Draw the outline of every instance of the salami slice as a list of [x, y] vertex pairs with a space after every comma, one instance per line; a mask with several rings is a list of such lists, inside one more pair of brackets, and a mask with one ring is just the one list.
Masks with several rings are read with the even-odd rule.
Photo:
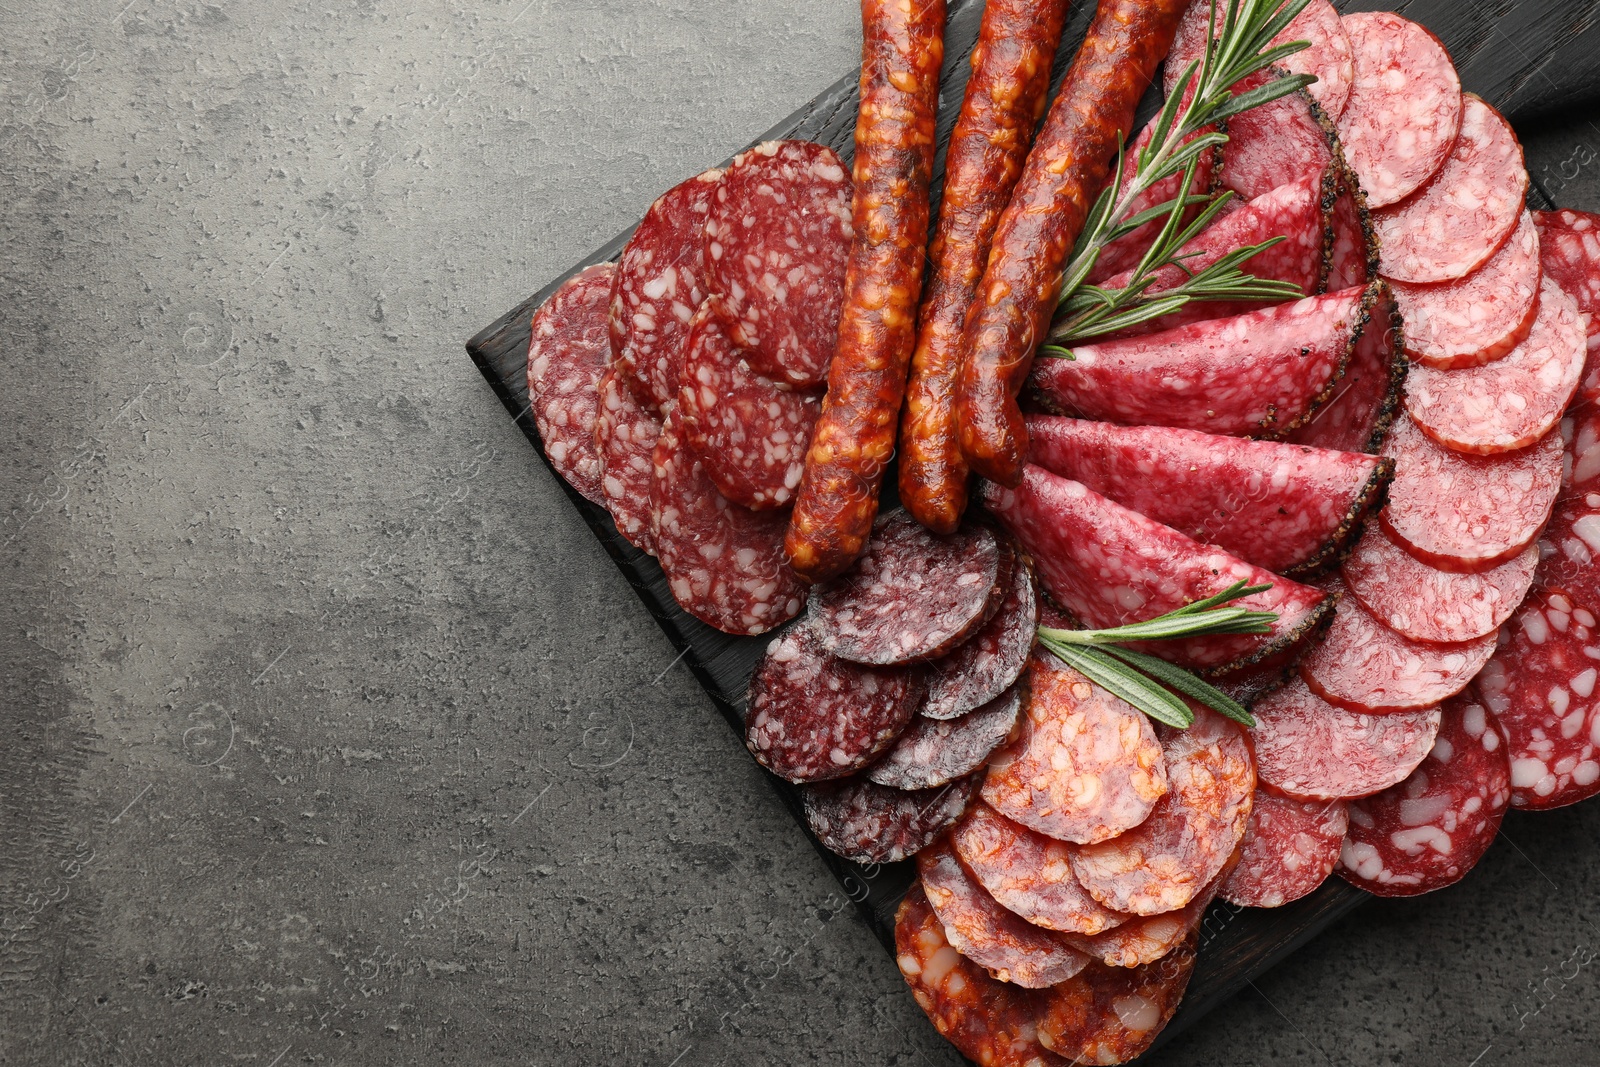
[[1507, 121], [1494, 109], [1473, 94], [1464, 95], [1459, 136], [1439, 173], [1423, 188], [1403, 202], [1372, 213], [1382, 249], [1382, 273], [1392, 280], [1416, 284], [1442, 283], [1462, 278], [1489, 260], [1515, 230], [1523, 211], [1528, 182], [1521, 146]]
[[1376, 716], [1340, 709], [1321, 699], [1297, 678], [1252, 708], [1257, 725], [1252, 735], [1261, 783], [1292, 798], [1326, 801], [1374, 794], [1405, 779], [1425, 758], [1439, 730], [1440, 714], [1438, 707]]
[[805, 602], [805, 588], [788, 568], [781, 549], [787, 519], [783, 514], [754, 512], [726, 500], [708, 476], [702, 459], [684, 443], [679, 413], [675, 408], [665, 419], [653, 457], [652, 534], [659, 559], [677, 603], [696, 618], [724, 632], [751, 635], [767, 632], [799, 613]]
[[[1309, 42], [1309, 47], [1282, 59], [1282, 65], [1292, 73], [1312, 74], [1318, 79], [1307, 90], [1332, 119], [1338, 119], [1350, 94], [1354, 73], [1351, 44], [1337, 10], [1329, 0], [1311, 0], [1306, 6], [1273, 40], [1274, 45], [1303, 40]], [[1201, 57], [1211, 17], [1211, 0], [1194, 0], [1184, 15], [1167, 60], [1164, 77], [1164, 91], [1170, 96], [1180, 75], [1189, 63]], [[1226, 7], [1218, 6], [1218, 20], [1226, 12]]]
[[996, 979], [1032, 989], [1049, 987], [1074, 976], [1088, 964], [1090, 958], [1073, 947], [1062, 935], [1032, 925], [1000, 906], [965, 869], [948, 842], [941, 841], [917, 854], [917, 866], [924, 893], [944, 927], [949, 943], [962, 955], [983, 967]]
[[1541, 540], [1541, 558], [1535, 581], [1541, 587], [1562, 590], [1583, 606], [1600, 604], [1600, 563], [1595, 562], [1600, 550], [1600, 412], [1587, 407], [1562, 421], [1562, 436], [1566, 441], [1563, 459], [1563, 488]]
[[1538, 546], [1530, 546], [1522, 555], [1482, 573], [1449, 573], [1427, 565], [1399, 547], [1381, 527], [1368, 529], [1343, 565], [1342, 574], [1350, 592], [1386, 626], [1414, 640], [1440, 642], [1468, 642], [1494, 632], [1515, 611], [1533, 582], [1539, 558]]
[[1560, 591], [1542, 591], [1532, 596], [1506, 630], [1501, 648], [1480, 679], [1478, 689], [1508, 736], [1511, 803], [1520, 809], [1542, 810], [1566, 806], [1600, 793], [1600, 700], [1595, 697], [1597, 671], [1600, 667], [1600, 638], [1594, 613]]
[[[1223, 185], [1246, 197], [1256, 197], [1287, 180], [1319, 179], [1336, 159], [1333, 124], [1305, 90], [1300, 90], [1228, 118], [1229, 143], [1224, 146]], [[1281, 68], [1270, 68], [1243, 80], [1238, 91], [1247, 91], [1263, 85], [1284, 74]]]
[[801, 623], [774, 640], [752, 676], [748, 692], [746, 744], [759, 763], [792, 783], [844, 777], [863, 767], [890, 748], [911, 722], [925, 692], [918, 672], [904, 668], [874, 668], [841, 660], [825, 652], [813, 628]]
[[731, 321], [720, 298], [712, 298], [702, 305], [691, 329], [680, 382], [679, 405], [687, 439], [703, 460], [707, 473], [729, 501], [757, 510], [777, 509], [791, 503], [800, 479], [805, 455], [822, 404], [818, 395], [783, 388], [751, 370], [730, 336]]
[[1199, 938], [1197, 930], [1183, 944], [1156, 963], [1132, 969], [1107, 967], [1093, 962], [1072, 979], [1055, 987], [1046, 997], [1046, 1007], [1038, 1022], [1038, 1043], [1077, 1064], [1118, 1064], [1130, 1062], [1148, 1049], [1176, 1011], [1193, 973]]
[[1039, 606], [1031, 561], [1011, 552], [1012, 563], [1005, 580], [1005, 593], [993, 618], [969, 639], [945, 656], [928, 664], [928, 696], [920, 714], [934, 720], [954, 719], [988, 703], [1007, 691], [1023, 674], [1036, 640]]
[[1025, 694], [1019, 684], [986, 705], [953, 720], [944, 721], [918, 716], [883, 757], [869, 769], [867, 776], [872, 782], [905, 790], [925, 789], [940, 786], [978, 770], [1016, 731]]
[[1455, 141], [1461, 124], [1462, 101], [1460, 82], [1448, 53], [1438, 39], [1418, 24], [1387, 12], [1362, 12], [1343, 17], [1353, 50], [1355, 78], [1346, 109], [1336, 125], [1347, 157], [1374, 209], [1397, 203], [1420, 188], [1441, 169]]
[[1480, 267], [1459, 280], [1435, 285], [1411, 285], [1395, 281], [1392, 287], [1406, 324], [1405, 339], [1408, 355], [1427, 366], [1443, 370], [1458, 369], [1490, 363], [1510, 353], [1528, 336], [1536, 317], [1541, 276], [1539, 234], [1530, 213], [1524, 212], [1515, 231], [1502, 247]]
[[1232, 905], [1275, 909], [1310, 894], [1332, 873], [1337, 862], [1348, 823], [1348, 809], [1344, 801], [1305, 801], [1281, 797], [1265, 790], [1257, 790], [1239, 864], [1223, 884], [1219, 894]]
[[767, 141], [736, 156], [718, 186], [704, 232], [714, 290], [725, 298], [737, 324], [735, 337], [752, 369], [769, 378], [805, 388], [823, 384], [837, 342], [846, 266], [852, 235], [852, 182], [847, 168], [834, 150], [811, 141]]
[[1215, 545], [1253, 564], [1281, 574], [1306, 573], [1337, 557], [1358, 531], [1370, 507], [1381, 501], [1392, 472], [1392, 463], [1371, 456], [1210, 435], [1196, 431], [1161, 427], [1135, 427], [1036, 415], [1028, 420], [1032, 461], [1055, 474], [1071, 478], [1123, 506], [1177, 530], [1199, 542]]
[[907, 791], [881, 786], [859, 777], [804, 785], [801, 790], [803, 810], [809, 828], [827, 848], [846, 859], [863, 864], [891, 863], [909, 858], [924, 849], [960, 818], [983, 776], [973, 775], [934, 789]]
[[1580, 311], [1589, 316], [1588, 337], [1588, 353], [1580, 393], [1585, 401], [1600, 399], [1600, 231], [1597, 227], [1597, 216], [1583, 212], [1565, 210], [1553, 212], [1533, 212], [1540, 235], [1540, 261], [1545, 275], [1555, 281], [1576, 303]]
[[1163, 747], [1170, 788], [1143, 822], [1114, 839], [1074, 847], [1069, 854], [1073, 871], [1092, 896], [1107, 908], [1135, 915], [1152, 915], [1183, 908], [1220, 874], [1244, 836], [1257, 775], [1244, 728], [1201, 707], [1189, 729], [1170, 732]]
[[1502, 359], [1482, 367], [1445, 371], [1414, 367], [1408, 379], [1405, 404], [1412, 418], [1426, 435], [1455, 450], [1489, 455], [1524, 448], [1539, 440], [1556, 424], [1579, 385], [1586, 356], [1585, 324], [1573, 301], [1548, 278], [1542, 285], [1537, 317], [1526, 339]]
[[1184, 665], [1219, 671], [1268, 657], [1285, 647], [1317, 623], [1330, 606], [1323, 592], [1277, 576], [1131, 511], [1075, 482], [1029, 465], [1022, 485], [1014, 491], [988, 486], [985, 501], [1036, 561], [1045, 591], [1091, 628], [1105, 628], [1151, 619], [1217, 593], [1238, 581], [1270, 585], [1269, 589], [1234, 602], [1240, 606], [1279, 614], [1270, 634], [1188, 639], [1158, 643], [1150, 651]]
[[1379, 247], [1365, 195], [1340, 153], [1323, 176], [1323, 206], [1327, 213], [1330, 243], [1327, 290], [1333, 292], [1356, 286], [1365, 286], [1378, 274]]
[[1082, 843], [1104, 841], [1142, 823], [1167, 789], [1167, 769], [1149, 719], [1131, 706], [1050, 657], [1035, 656], [1028, 671], [1030, 693], [1019, 738], [992, 758], [982, 790], [983, 799], [1000, 813], [1051, 838]]
[[1350, 801], [1348, 828], [1337, 873], [1351, 884], [1380, 896], [1403, 897], [1434, 891], [1457, 882], [1479, 861], [1497, 835], [1511, 792], [1511, 772], [1507, 757], [1507, 746], [1501, 727], [1483, 705], [1463, 696], [1447, 704], [1440, 732], [1426, 760], [1403, 782], [1375, 796]]
[[1360, 289], [1282, 304], [1230, 318], [1194, 323], [1151, 335], [1075, 346], [1071, 358], [1047, 358], [1037, 361], [1030, 381], [1047, 405], [1063, 414], [1127, 424], [1164, 425], [1226, 435], [1281, 437], [1302, 424], [1331, 394], [1370, 315], [1371, 295]]
[[1424, 435], [1409, 418], [1398, 419], [1383, 452], [1395, 462], [1395, 477], [1389, 491], [1389, 503], [1379, 516], [1388, 533], [1414, 556], [1440, 569], [1468, 572], [1487, 570], [1519, 556], [1537, 537], [1550, 515], [1562, 481], [1562, 444], [1559, 432], [1551, 432], [1527, 449], [1490, 456], [1469, 455], [1441, 446]]
[[1081, 886], [1070, 866], [1068, 845], [1009, 820], [979, 800], [971, 804], [962, 820], [951, 830], [951, 842], [964, 864], [999, 904], [1031, 923], [1050, 930], [1089, 935], [1101, 933], [1125, 922], [1128, 917], [1103, 907]]
[[585, 498], [604, 506], [600, 477], [601, 462], [595, 446], [595, 426], [599, 411], [598, 386], [611, 355], [606, 319], [616, 272], [614, 263], [590, 266], [568, 280], [542, 305], [533, 317], [527, 367], [530, 406], [547, 457], [557, 472]]
[[1401, 403], [1408, 367], [1403, 348], [1403, 332], [1399, 312], [1388, 286], [1380, 280], [1374, 283], [1370, 321], [1357, 341], [1345, 373], [1328, 402], [1312, 414], [1311, 420], [1285, 437], [1289, 442], [1330, 449], [1376, 453], [1380, 450]]
[[616, 287], [609, 306], [609, 333], [623, 379], [640, 399], [659, 410], [676, 399], [683, 356], [692, 318], [709, 291], [704, 230], [723, 171], [714, 169], [677, 185], [653, 202], [620, 256]]
[[919, 525], [906, 512], [901, 511], [879, 518], [866, 551], [848, 571], [813, 591], [810, 612], [826, 647], [837, 656], [863, 663], [888, 664], [926, 660], [941, 657], [976, 632], [995, 612], [1005, 591], [1001, 584], [1003, 549], [990, 529], [972, 524], [950, 536], [937, 536]]
[[1220, 887], [1237, 865], [1238, 849], [1223, 870], [1184, 907], [1155, 915], [1135, 917], [1110, 930], [1094, 936], [1063, 935], [1069, 944], [1108, 967], [1133, 968], [1144, 966], [1163, 958], [1184, 944], [1201, 925], [1206, 910], [1216, 897]]
[[[1376, 714], [1432, 708], [1465, 688], [1484, 666], [1496, 648], [1493, 633], [1465, 643], [1443, 644], [1415, 641], [1390, 629], [1369, 612], [1356, 598], [1344, 596], [1325, 640], [1308, 654], [1300, 665], [1300, 672], [1310, 689], [1323, 699], [1346, 710]], [[1343, 594], [1343, 584], [1335, 577], [1323, 587]]]
[[627, 386], [618, 367], [614, 363], [602, 376], [599, 386], [599, 409], [595, 429], [595, 442], [601, 465], [601, 486], [604, 503], [620, 533], [635, 546], [653, 555], [655, 550], [651, 526], [651, 494], [654, 477], [653, 454], [660, 435], [661, 421]]

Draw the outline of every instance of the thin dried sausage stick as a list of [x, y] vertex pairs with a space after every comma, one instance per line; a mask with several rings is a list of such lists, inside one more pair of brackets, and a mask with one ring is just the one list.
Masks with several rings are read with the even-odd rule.
[[962, 108], [947, 149], [945, 185], [937, 228], [928, 252], [933, 270], [925, 287], [900, 432], [899, 490], [902, 503], [920, 523], [939, 533], [954, 533], [967, 503], [967, 468], [958, 442], [954, 400], [963, 326], [977, 293], [998, 221], [1020, 176], [1034, 130], [1047, 104], [1050, 73], [1069, 0], [990, 0], [985, 7]]
[[841, 573], [861, 554], [872, 529], [883, 474], [892, 456], [915, 332], [930, 214], [929, 189], [935, 149], [938, 80], [943, 59], [944, 0], [862, 0], [863, 42], [860, 107], [855, 136], [853, 230], [836, 353], [829, 370], [827, 396], [810, 445], [784, 548], [793, 571], [808, 582], [820, 582]]
[[971, 467], [985, 477], [1013, 488], [1022, 481], [1028, 435], [1017, 400], [1037, 345], [1045, 336], [1056, 306], [1066, 259], [1084, 224], [1094, 196], [1105, 185], [1119, 137], [1126, 138], [1139, 100], [1169, 48], [1187, 3], [1183, 0], [1101, 0], [1093, 24], [1056, 98], [997, 231], [979, 293], [965, 327], [956, 402], [961, 449]]

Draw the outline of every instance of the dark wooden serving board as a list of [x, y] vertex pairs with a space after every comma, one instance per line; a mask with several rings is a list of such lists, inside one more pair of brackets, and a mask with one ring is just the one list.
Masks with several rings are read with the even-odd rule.
[[[1464, 87], [1499, 107], [1515, 125], [1600, 98], [1600, 0], [1335, 0], [1341, 11], [1394, 10], [1433, 29], [1455, 57]], [[1207, 916], [1199, 964], [1182, 1007], [1163, 1035], [1163, 1042], [1231, 996], [1367, 897], [1334, 877], [1304, 900], [1276, 910], [1237, 909], [1219, 903]], [[729, 725], [741, 735], [744, 694], [749, 674], [770, 638], [734, 638], [707, 627], [678, 607], [655, 560], [621, 538], [605, 510], [589, 502], [562, 482], [579, 514], [602, 543]], [[616, 259], [632, 230], [618, 235], [469, 340], [466, 350], [543, 459], [536, 428], [528, 409], [525, 361], [532, 312], [570, 275], [591, 264]], [[858, 100], [857, 73], [853, 71], [751, 143], [777, 138], [801, 138], [829, 144], [850, 160]], [[893, 952], [892, 916], [913, 875], [911, 863], [865, 868], [841, 860], [812, 839], [819, 853], [887, 949]], [[959, 109], [982, 10], [981, 0], [951, 0], [939, 124], [940, 157], [934, 183], [942, 183], [942, 152]], [[1075, 0], [1054, 73], [1060, 77], [1086, 31], [1094, 6], [1092, 0]], [[796, 789], [774, 777], [771, 781], [806, 833]], [[1154, 111], [1153, 92], [1142, 112]]]

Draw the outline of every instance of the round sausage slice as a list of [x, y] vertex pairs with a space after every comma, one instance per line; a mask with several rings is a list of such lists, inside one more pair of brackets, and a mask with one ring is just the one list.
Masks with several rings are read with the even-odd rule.
[[1342, 576], [1353, 596], [1387, 626], [1416, 641], [1467, 642], [1494, 632], [1518, 607], [1534, 581], [1540, 553], [1539, 545], [1531, 545], [1519, 556], [1488, 571], [1477, 573], [1451, 573], [1426, 565], [1399, 546], [1382, 527], [1369, 528], [1343, 566]]

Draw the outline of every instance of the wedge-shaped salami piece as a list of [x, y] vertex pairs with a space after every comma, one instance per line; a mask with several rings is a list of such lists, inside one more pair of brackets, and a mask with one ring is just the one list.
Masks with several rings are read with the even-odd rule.
[[1029, 697], [1019, 738], [992, 759], [982, 791], [984, 799], [1000, 813], [1048, 836], [1075, 842], [1103, 841], [1143, 822], [1167, 787], [1166, 767], [1151, 724], [1143, 714], [1053, 658], [1040, 655], [1033, 658], [1028, 673]]
[[1075, 346], [1072, 358], [1041, 358], [1036, 364], [1030, 380], [1045, 402], [1062, 413], [1127, 424], [1172, 426], [1226, 435], [1281, 437], [1304, 422], [1331, 394], [1369, 317], [1370, 299], [1360, 289], [1282, 304], [1230, 318], [1195, 323], [1147, 336]]
[[1568, 805], [1600, 793], [1600, 698], [1596, 698], [1596, 681], [1600, 663], [1600, 626], [1591, 610], [1561, 591], [1541, 591], [1532, 596], [1505, 631], [1502, 646], [1479, 680], [1478, 689], [1508, 735], [1513, 806], [1538, 811]]
[[953, 720], [944, 721], [918, 716], [883, 757], [867, 771], [870, 781], [900, 789], [917, 790], [940, 786], [978, 770], [994, 752], [1010, 739], [1017, 727], [1026, 689], [1019, 684], [984, 706]]
[[626, 384], [618, 367], [614, 364], [606, 370], [599, 384], [599, 407], [595, 430], [595, 443], [601, 466], [601, 486], [604, 502], [620, 533], [637, 547], [654, 555], [654, 542], [651, 527], [651, 495], [654, 478], [653, 456], [662, 426], [660, 418], [639, 399]]
[[1525, 448], [1537, 442], [1557, 423], [1579, 385], [1587, 350], [1584, 321], [1573, 301], [1550, 279], [1543, 281], [1536, 320], [1527, 338], [1508, 355], [1482, 367], [1446, 371], [1414, 367], [1407, 380], [1406, 409], [1420, 429], [1434, 440], [1459, 451], [1490, 455]]
[[1135, 917], [1110, 930], [1094, 936], [1064, 935], [1069, 944], [1108, 967], [1133, 968], [1144, 966], [1163, 958], [1184, 944], [1201, 925], [1206, 910], [1216, 897], [1220, 887], [1236, 867], [1239, 853], [1237, 849], [1221, 873], [1206, 886], [1183, 908], [1155, 915]]
[[1014, 552], [1009, 554], [1011, 564], [1006, 579], [1006, 591], [994, 616], [985, 626], [947, 655], [928, 664], [929, 693], [920, 714], [931, 719], [955, 719], [997, 698], [1021, 678], [1036, 640], [1039, 608], [1031, 562]]
[[950, 944], [965, 957], [985, 968], [996, 979], [1031, 989], [1052, 986], [1079, 973], [1090, 961], [1059, 934], [1032, 925], [1000, 906], [964, 868], [948, 842], [940, 842], [918, 853], [917, 866], [923, 890], [945, 929]]
[[1032, 831], [1000, 814], [978, 799], [951, 832], [951, 841], [965, 866], [1001, 905], [1034, 925], [1062, 932], [1089, 935], [1099, 934], [1125, 922], [1129, 917], [1102, 907], [1080, 884], [1070, 865], [1068, 844]]
[[1054, 988], [1045, 997], [1045, 1008], [1038, 1020], [1038, 1042], [1074, 1064], [1124, 1064], [1146, 1052], [1176, 1011], [1192, 975], [1200, 936], [1195, 930], [1187, 941], [1157, 962], [1138, 968], [1111, 968], [1094, 962], [1072, 979]]
[[1539, 232], [1526, 211], [1511, 237], [1487, 262], [1460, 280], [1434, 285], [1412, 285], [1394, 281], [1392, 287], [1405, 321], [1405, 343], [1408, 355], [1427, 366], [1439, 369], [1458, 369], [1490, 363], [1510, 353], [1527, 337], [1536, 318], [1541, 277]]
[[1600, 400], [1600, 218], [1591, 213], [1564, 210], [1552, 212], [1533, 212], [1540, 235], [1540, 260], [1545, 275], [1555, 281], [1575, 302], [1581, 312], [1589, 316], [1587, 359], [1579, 394], [1587, 401]]
[[1383, 453], [1395, 462], [1395, 476], [1380, 521], [1396, 541], [1421, 560], [1442, 569], [1471, 573], [1491, 569], [1520, 555], [1537, 538], [1550, 515], [1562, 483], [1562, 441], [1559, 433], [1553, 431], [1527, 449], [1490, 456], [1469, 455], [1440, 445], [1422, 433], [1408, 417], [1396, 422]]
[[[1344, 594], [1326, 638], [1301, 661], [1299, 672], [1313, 692], [1328, 702], [1348, 710], [1376, 714], [1432, 708], [1465, 688], [1484, 666], [1496, 648], [1492, 632], [1470, 642], [1446, 644], [1415, 641], [1385, 626], [1355, 598]], [[1331, 591], [1344, 592], [1343, 584], [1336, 577], [1323, 586]]]
[[1003, 597], [1004, 556], [1011, 550], [998, 542], [990, 529], [972, 524], [949, 536], [934, 535], [901, 510], [878, 519], [866, 551], [848, 571], [813, 591], [809, 613], [827, 649], [840, 657], [863, 663], [888, 664], [927, 660], [944, 655], [977, 631], [996, 612]]
[[1447, 573], [1422, 562], [1397, 545], [1380, 526], [1369, 529], [1343, 564], [1342, 575], [1350, 592], [1385, 625], [1414, 640], [1449, 643], [1468, 642], [1494, 632], [1515, 611], [1533, 583], [1539, 559], [1539, 547], [1530, 545], [1521, 555], [1488, 571], [1477, 573]]
[[1169, 732], [1164, 746], [1169, 788], [1144, 822], [1114, 839], [1073, 848], [1069, 854], [1073, 870], [1089, 893], [1107, 908], [1135, 915], [1152, 915], [1183, 908], [1219, 875], [1242, 839], [1256, 782], [1255, 766], [1244, 729], [1214, 713], [1199, 708], [1194, 724], [1186, 730]]
[[1347, 805], [1342, 801], [1306, 801], [1282, 797], [1265, 790], [1257, 790], [1239, 864], [1221, 886], [1220, 896], [1234, 905], [1275, 909], [1313, 892], [1334, 871], [1348, 823]]
[[592, 265], [566, 281], [533, 316], [526, 374], [531, 408], [545, 453], [555, 470], [586, 499], [605, 505], [600, 480], [600, 460], [594, 440], [599, 404], [598, 385], [612, 354], [606, 321], [616, 270], [615, 264]]
[[1416, 284], [1441, 283], [1461, 279], [1488, 261], [1513, 233], [1523, 212], [1528, 179], [1519, 142], [1504, 117], [1474, 94], [1463, 97], [1460, 133], [1440, 172], [1422, 189], [1401, 203], [1375, 211], [1373, 217], [1382, 249], [1382, 273], [1392, 280]]
[[1364, 192], [1340, 154], [1323, 176], [1323, 206], [1328, 218], [1329, 242], [1327, 291], [1336, 292], [1350, 287], [1367, 285], [1379, 272], [1379, 247]]
[[1051, 472], [1069, 478], [1146, 517], [1176, 529], [1199, 542], [1216, 545], [1249, 562], [1278, 573], [1291, 574], [1313, 570], [1341, 553], [1374, 503], [1382, 501], [1393, 464], [1368, 455], [1219, 436], [1175, 428], [1119, 425], [1049, 416], [1029, 418], [1030, 460]]
[[1480, 859], [1496, 837], [1512, 792], [1506, 740], [1499, 724], [1482, 704], [1463, 696], [1446, 705], [1439, 734], [1427, 758], [1405, 781], [1377, 795], [1349, 802], [1349, 825], [1337, 871], [1347, 882], [1380, 896], [1404, 897], [1438, 890], [1459, 881]]
[[1217, 593], [1240, 581], [1272, 587], [1235, 602], [1240, 606], [1280, 615], [1270, 634], [1199, 638], [1158, 643], [1149, 651], [1188, 666], [1218, 671], [1275, 654], [1317, 623], [1329, 605], [1323, 592], [1278, 576], [1131, 511], [1078, 483], [1030, 465], [1017, 490], [986, 487], [986, 502], [1037, 563], [1042, 584], [1051, 597], [1092, 628], [1106, 628], [1151, 619]]
[[[1256, 197], [1286, 181], [1309, 178], [1316, 181], [1335, 160], [1333, 125], [1304, 89], [1246, 111], [1228, 120], [1229, 143], [1224, 146], [1223, 184], [1246, 197]], [[1271, 68], [1249, 77], [1240, 84], [1240, 91], [1252, 90], [1284, 74], [1282, 68]]]
[[[1318, 79], [1307, 90], [1332, 119], [1337, 119], [1349, 96], [1354, 75], [1351, 45], [1337, 10], [1329, 0], [1311, 0], [1274, 40], [1275, 45], [1304, 39], [1311, 46], [1280, 61], [1289, 72], [1312, 74]], [[1201, 57], [1211, 17], [1211, 0], [1193, 0], [1181, 22], [1165, 67], [1164, 88], [1169, 97], [1185, 66]], [[1226, 11], [1226, 6], [1218, 6], [1218, 20]]]
[[1381, 449], [1400, 406], [1409, 365], [1403, 350], [1403, 330], [1400, 315], [1388, 286], [1380, 280], [1371, 286], [1372, 301], [1369, 321], [1357, 341], [1343, 378], [1338, 382], [1330, 399], [1313, 414], [1310, 421], [1287, 434], [1287, 442], [1337, 450], [1376, 453]]
[[1252, 734], [1260, 782], [1289, 797], [1324, 801], [1374, 794], [1403, 780], [1426, 756], [1439, 729], [1440, 711], [1436, 708], [1374, 716], [1337, 708], [1319, 697], [1297, 678], [1257, 704], [1252, 710], [1258, 724]]
[[1564, 419], [1561, 429], [1565, 444], [1563, 460], [1563, 481], [1561, 492], [1541, 539], [1539, 569], [1534, 581], [1542, 588], [1557, 589], [1569, 594], [1576, 603], [1586, 606], [1600, 604], [1600, 411], [1585, 406]]
[[1425, 184], [1441, 169], [1455, 141], [1461, 124], [1462, 100], [1459, 80], [1448, 52], [1430, 32], [1413, 22], [1387, 12], [1349, 14], [1343, 19], [1354, 53], [1354, 81], [1349, 100], [1336, 126], [1347, 156], [1374, 209], [1397, 203]]
[[927, 847], [961, 816], [976, 790], [982, 775], [974, 775], [937, 788], [909, 792], [879, 785], [859, 777], [804, 785], [800, 791], [807, 826], [827, 848], [844, 858], [862, 864], [892, 863], [909, 858]]

